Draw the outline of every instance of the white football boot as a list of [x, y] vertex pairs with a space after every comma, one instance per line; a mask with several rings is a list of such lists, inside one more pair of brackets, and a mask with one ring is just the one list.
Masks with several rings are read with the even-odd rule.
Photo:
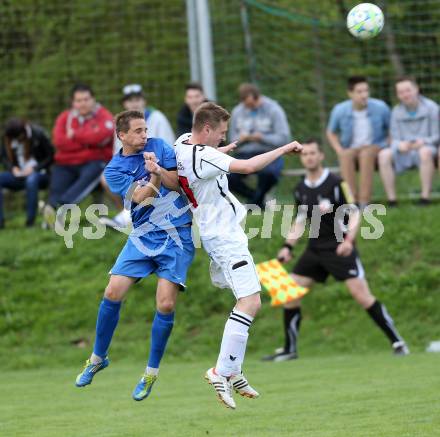
[[231, 381], [224, 377], [215, 373], [214, 367], [207, 370], [205, 378], [210, 385], [212, 385], [216, 392], [219, 400], [222, 403], [228, 408], [235, 409], [236, 405], [234, 400], [232, 396], [232, 386]]
[[259, 397], [259, 393], [249, 385], [249, 384], [243, 373], [230, 377], [230, 382], [234, 390], [239, 394], [244, 397], [251, 398], [255, 399], [255, 398]]

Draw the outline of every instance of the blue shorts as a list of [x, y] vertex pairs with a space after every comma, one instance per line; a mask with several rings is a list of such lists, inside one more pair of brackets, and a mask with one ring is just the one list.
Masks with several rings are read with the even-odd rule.
[[[162, 230], [158, 231], [154, 231], [140, 237], [130, 236], [109, 273], [113, 275], [119, 275], [141, 279], [148, 276], [153, 273], [160, 277], [177, 284], [184, 289], [188, 269], [194, 257], [195, 250], [192, 239], [191, 230], [191, 226], [179, 227], [174, 235]], [[180, 248], [176, 241], [178, 237], [180, 240]]]

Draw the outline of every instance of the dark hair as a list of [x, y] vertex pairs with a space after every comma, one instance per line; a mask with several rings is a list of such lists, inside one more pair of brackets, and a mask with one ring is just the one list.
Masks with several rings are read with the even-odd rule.
[[399, 84], [398, 83], [407, 81], [411, 83], [416, 86], [418, 86], [416, 79], [412, 76], [402, 76], [398, 78], [397, 78], [395, 82], [395, 85]]
[[320, 152], [323, 152], [323, 150], [319, 141], [316, 137], [308, 137], [310, 138], [305, 138], [307, 139], [302, 142], [303, 146], [305, 144], [316, 144]]
[[255, 85], [250, 83], [244, 83], [239, 86], [239, 95], [240, 101], [244, 101], [247, 97], [251, 96], [255, 99], [256, 99], [260, 96], [260, 92], [259, 87]]
[[94, 93], [91, 87], [88, 85], [84, 83], [77, 83], [72, 87], [71, 92], [71, 98], [73, 99], [76, 93], [79, 92], [89, 92], [92, 97], [94, 97]]
[[115, 119], [116, 131], [117, 135], [121, 132], [127, 133], [130, 128], [130, 121], [136, 119], [142, 119], [144, 120], [145, 118], [143, 113], [139, 111], [123, 111], [116, 115]]
[[197, 82], [190, 82], [185, 85], [185, 91], [192, 90], [197, 90], [204, 94], [204, 92], [203, 88], [201, 84]]
[[24, 119], [18, 118], [11, 118], [5, 123], [4, 134], [8, 139], [16, 139], [20, 137], [21, 135], [26, 134], [26, 122]]
[[200, 105], [197, 109], [194, 114], [193, 123], [193, 129], [199, 133], [207, 123], [213, 129], [217, 128], [222, 121], [228, 122], [230, 118], [230, 114], [225, 109], [218, 105], [211, 102], [207, 102]]
[[353, 91], [356, 85], [360, 83], [367, 83], [368, 85], [368, 79], [364, 76], [352, 76], [347, 79], [347, 88], [349, 91]]

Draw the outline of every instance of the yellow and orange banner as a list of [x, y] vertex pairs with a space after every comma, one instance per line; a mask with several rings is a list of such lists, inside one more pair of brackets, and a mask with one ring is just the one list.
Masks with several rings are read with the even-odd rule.
[[308, 293], [309, 289], [298, 285], [288, 273], [277, 259], [273, 259], [268, 261], [260, 263], [256, 265], [257, 272], [261, 283], [267, 290], [271, 298], [271, 306], [275, 306], [282, 305], [290, 301], [298, 299]]

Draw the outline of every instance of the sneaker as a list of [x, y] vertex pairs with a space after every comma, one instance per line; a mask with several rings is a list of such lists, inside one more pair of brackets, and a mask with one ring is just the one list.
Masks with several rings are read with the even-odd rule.
[[101, 217], [99, 220], [100, 223], [108, 227], [121, 231], [125, 231], [126, 233], [130, 233], [132, 225], [130, 211], [124, 209], [113, 218], [105, 217]]
[[232, 396], [232, 386], [231, 381], [224, 377], [215, 373], [215, 368], [209, 368], [205, 375], [205, 378], [210, 385], [212, 385], [216, 392], [219, 400], [222, 403], [228, 408], [235, 409], [236, 405], [234, 400]]
[[255, 398], [259, 397], [259, 393], [249, 385], [249, 384], [243, 373], [230, 377], [230, 382], [231, 383], [234, 390], [239, 394], [244, 397], [251, 398]]
[[431, 204], [431, 200], [430, 199], [421, 197], [418, 202], [418, 205], [421, 206], [427, 206]]
[[268, 361], [279, 362], [291, 360], [299, 358], [296, 352], [285, 352], [285, 348], [279, 348], [277, 349], [276, 349], [274, 354], [265, 356], [262, 359], [262, 361]]
[[390, 208], [394, 208], [398, 207], [398, 201], [396, 200], [388, 200], [387, 202], [387, 206]]
[[132, 393], [132, 398], [136, 401], [141, 401], [149, 396], [151, 392], [153, 385], [157, 379], [157, 375], [145, 374], [142, 377]]
[[43, 222], [42, 227], [45, 229], [53, 229], [55, 226], [56, 216], [56, 212], [54, 208], [50, 205], [49, 204], [45, 204], [42, 210], [43, 218]]
[[399, 356], [405, 356], [410, 354], [410, 353], [409, 349], [404, 341], [397, 341], [399, 342], [394, 342], [392, 345], [394, 355]]
[[75, 385], [78, 387], [83, 387], [92, 383], [94, 375], [105, 368], [109, 365], [109, 360], [107, 356], [101, 362], [97, 364], [93, 364], [88, 358], [85, 365], [83, 371], [77, 376]]

